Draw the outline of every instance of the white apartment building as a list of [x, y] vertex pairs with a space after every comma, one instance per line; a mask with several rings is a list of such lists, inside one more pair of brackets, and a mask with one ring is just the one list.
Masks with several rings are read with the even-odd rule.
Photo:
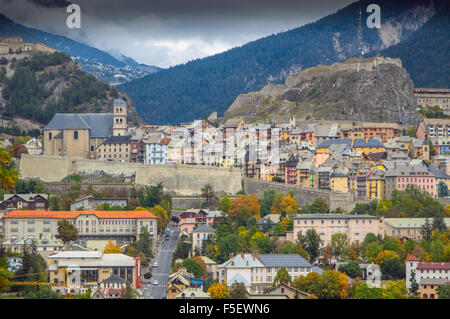
[[271, 287], [279, 269], [284, 267], [290, 275], [292, 280], [296, 279], [300, 276], [305, 276], [311, 272], [322, 273], [322, 269], [313, 266], [301, 256], [293, 254], [256, 254], [240, 253], [235, 256], [230, 253], [230, 259], [224, 263], [218, 266], [219, 274], [219, 282], [226, 283], [229, 288], [235, 283], [243, 283], [249, 292], [262, 292], [267, 288]]

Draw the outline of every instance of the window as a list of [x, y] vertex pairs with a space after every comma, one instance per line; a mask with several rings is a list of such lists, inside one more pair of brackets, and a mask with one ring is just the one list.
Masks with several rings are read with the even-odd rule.
[[94, 150], [94, 146], [92, 144], [91, 146], [91, 152], [95, 151]]
[[78, 131], [74, 131], [74, 139], [78, 139]]
[[52, 133], [50, 132], [49, 134], [48, 132], [48, 136], [49, 140], [52, 140]]

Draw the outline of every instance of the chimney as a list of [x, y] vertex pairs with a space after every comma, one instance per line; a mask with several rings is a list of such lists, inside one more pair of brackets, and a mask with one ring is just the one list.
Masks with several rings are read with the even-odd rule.
[[244, 259], [244, 252], [241, 252], [241, 258]]
[[397, 169], [397, 164], [398, 163], [394, 162], [394, 169]]
[[234, 253], [229, 253], [229, 257], [231, 260], [234, 256]]

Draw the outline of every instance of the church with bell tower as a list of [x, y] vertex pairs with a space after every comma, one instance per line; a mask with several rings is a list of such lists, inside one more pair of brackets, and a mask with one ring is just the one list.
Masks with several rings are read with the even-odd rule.
[[114, 113], [113, 122], [113, 136], [125, 136], [128, 134], [127, 117], [127, 106], [124, 100], [120, 99], [116, 99], [113, 104], [113, 115]]

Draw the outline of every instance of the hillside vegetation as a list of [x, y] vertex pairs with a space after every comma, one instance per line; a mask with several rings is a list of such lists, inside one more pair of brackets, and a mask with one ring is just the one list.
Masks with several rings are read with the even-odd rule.
[[[55, 113], [92, 112], [112, 112], [112, 101], [122, 93], [99, 80], [93, 76], [82, 71], [79, 65], [72, 61], [68, 55], [60, 52], [51, 53], [11, 55], [2, 58], [3, 65], [0, 65], [0, 87], [3, 107], [2, 118], [12, 118], [18, 116], [30, 119], [39, 123], [47, 124]], [[130, 122], [136, 122], [140, 120], [130, 100], [122, 96], [130, 106], [129, 112]]]

